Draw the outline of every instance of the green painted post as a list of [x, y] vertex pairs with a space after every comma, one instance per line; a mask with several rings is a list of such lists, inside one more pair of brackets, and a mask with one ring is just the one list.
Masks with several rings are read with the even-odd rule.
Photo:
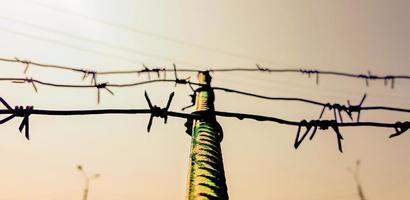
[[198, 75], [198, 79], [199, 83], [204, 84], [196, 93], [196, 113], [201, 114], [206, 117], [200, 120], [193, 120], [192, 127], [192, 135], [190, 159], [187, 193], [187, 200], [225, 200], [229, 199], [228, 196], [220, 143], [222, 139], [222, 131], [212, 111], [214, 111], [214, 94], [210, 85], [211, 77], [208, 72], [200, 72]]

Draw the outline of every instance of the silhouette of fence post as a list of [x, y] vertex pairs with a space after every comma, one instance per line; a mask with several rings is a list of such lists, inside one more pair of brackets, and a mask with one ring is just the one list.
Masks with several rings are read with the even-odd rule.
[[192, 125], [192, 137], [190, 159], [189, 173], [187, 191], [187, 200], [228, 199], [227, 189], [222, 156], [220, 145], [223, 135], [222, 130], [216, 119], [214, 112], [214, 94], [210, 84], [212, 79], [208, 72], [198, 72], [198, 82], [205, 85], [196, 90], [196, 109], [195, 113], [200, 114], [205, 118], [198, 120], [193, 120]]

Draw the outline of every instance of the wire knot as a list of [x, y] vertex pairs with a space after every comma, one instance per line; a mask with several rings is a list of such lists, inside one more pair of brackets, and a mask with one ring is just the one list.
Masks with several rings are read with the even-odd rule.
[[323, 115], [326, 108], [330, 109], [328, 110], [333, 110], [334, 116], [334, 118], [337, 122], [338, 120], [339, 119], [342, 123], [343, 121], [342, 112], [344, 112], [348, 115], [351, 120], [352, 118], [352, 113], [350, 109], [344, 105], [338, 104], [332, 104], [328, 103], [324, 105], [319, 117], [319, 119], [321, 119]]
[[380, 79], [381, 77], [374, 75], [372, 75], [371, 71], [368, 71], [368, 74], [359, 74], [357, 77], [364, 79], [367, 87], [369, 86], [369, 80], [371, 80]]
[[25, 135], [26, 139], [30, 140], [29, 131], [29, 117], [31, 114], [33, 110], [33, 106], [26, 106], [25, 108], [22, 106], [15, 106], [14, 110], [5, 100], [0, 97], [0, 101], [7, 109], [7, 110], [11, 112], [11, 115], [1, 120], [0, 119], [0, 124], [6, 123], [7, 122], [15, 117], [23, 117], [23, 119], [19, 127], [19, 131], [22, 132], [23, 129], [25, 129]]
[[256, 64], [257, 69], [262, 72], [270, 72], [272, 71], [268, 68], [261, 67], [259, 64]]
[[27, 72], [29, 67], [32, 62], [29, 60], [20, 60], [19, 58], [15, 57], [15, 60], [18, 62], [22, 63], [26, 65], [24, 71], [25, 75]]
[[191, 78], [189, 77], [185, 79], [175, 79], [175, 83], [178, 84], [189, 84], [190, 83], [189, 79]]
[[98, 83], [94, 85], [97, 89], [97, 103], [100, 103], [100, 89], [104, 89], [112, 95], [114, 95], [114, 92], [107, 87], [109, 83], [107, 82], [103, 82], [105, 83]]
[[186, 79], [179, 79], [177, 75], [177, 73], [176, 64], [173, 64], [174, 73], [175, 79], [175, 86], [178, 84], [190, 84], [190, 80], [189, 82], [190, 77], [184, 78]]
[[16, 57], [15, 56], [15, 60], [18, 62], [25, 64], [31, 64], [31, 61], [30, 61], [26, 59], [23, 60]]
[[157, 78], [160, 78], [160, 72], [163, 71], [164, 71], [164, 80], [166, 77], [166, 69], [164, 68], [150, 68], [152, 69], [148, 68], [144, 63], [143, 66], [144, 69], [143, 69], [137, 72], [138, 76], [141, 73], [147, 73], [148, 79], [151, 80], [151, 76], [150, 73], [152, 72], [157, 74]]
[[[349, 99], [347, 102], [348, 106], [347, 111], [351, 113], [356, 112], [357, 114], [356, 122], [359, 122], [360, 121], [360, 117], [362, 108], [362, 106], [365, 100], [366, 100], [367, 94], [364, 94], [359, 104], [355, 105], [351, 105]], [[351, 115], [350, 118], [352, 118]]]
[[168, 111], [172, 101], [174, 94], [174, 92], [171, 93], [168, 100], [167, 104], [165, 108], [161, 108], [155, 105], [152, 105], [151, 101], [150, 100], [146, 91], [145, 91], [144, 95], [149, 106], [150, 112], [151, 113], [148, 125], [147, 126], [147, 131], [150, 132], [152, 124], [153, 118], [156, 117], [163, 118], [165, 124], [167, 123], [168, 115]]
[[31, 84], [33, 88], [36, 93], [38, 92], [38, 90], [35, 83], [36, 82], [31, 76], [30, 78], [26, 77], [26, 78], [18, 80], [12, 81], [14, 83], [31, 83]]
[[26, 115], [30, 115], [30, 109], [31, 111], [33, 107], [32, 106], [28, 106], [25, 108], [22, 106], [15, 106], [14, 110], [13, 108], [14, 114], [17, 117], [25, 117]]
[[303, 69], [298, 70], [303, 74], [307, 74], [309, 77], [310, 79], [311, 75], [312, 74], [317, 74], [321, 73], [317, 70]]
[[105, 83], [100, 83], [96, 84], [96, 88], [100, 89], [108, 87], [107, 86], [108, 82], [103, 82]]
[[[152, 80], [151, 79], [150, 73], [152, 70], [148, 68], [145, 64], [142, 64], [144, 69], [140, 70], [141, 71], [137, 74], [139, 75], [139, 73], [147, 73], [148, 79], [148, 80]], [[158, 75], [159, 77], [159, 74]]]
[[317, 86], [319, 83], [319, 77], [320, 71], [316, 70], [303, 69], [299, 69], [299, 71], [303, 74], [307, 74], [310, 79], [311, 77], [311, 75], [314, 74], [316, 75], [316, 82]]
[[[342, 141], [344, 139], [339, 130], [338, 125], [336, 120], [312, 120], [308, 122], [306, 120], [302, 120], [299, 124], [296, 137], [295, 136], [294, 147], [296, 150], [304, 140], [309, 133], [311, 133], [309, 140], [313, 139], [317, 131], [317, 129], [324, 130], [331, 128], [333, 129], [336, 135], [338, 144], [338, 148], [341, 153], [343, 153], [341, 140]], [[301, 131], [302, 127], [306, 127], [306, 129], [305, 133], [301, 136]]]
[[344, 120], [343, 119], [342, 112], [344, 112], [348, 115], [351, 120], [353, 120], [353, 113], [357, 113], [357, 117], [356, 121], [359, 122], [360, 120], [360, 114], [362, 109], [362, 105], [367, 96], [365, 93], [361, 101], [358, 105], [351, 105], [349, 99], [347, 102], [347, 107], [346, 105], [336, 104], [338, 103], [334, 104], [327, 103], [323, 105], [323, 108], [319, 116], [319, 120], [320, 119], [323, 117], [324, 111], [325, 111], [327, 107], [329, 110], [333, 110], [334, 119], [337, 123], [339, 121], [343, 123]]
[[390, 83], [391, 89], [394, 89], [395, 83], [395, 77], [390, 75], [386, 76], [385, 75], [384, 81], [384, 85], [387, 86], [387, 83], [390, 79]]
[[376, 75], [372, 75], [371, 71], [368, 71], [368, 79], [372, 80], [379, 79], [380, 79], [380, 77]]
[[84, 69], [80, 69], [80, 71], [84, 73], [85, 76], [96, 74], [98, 73], [94, 70]]

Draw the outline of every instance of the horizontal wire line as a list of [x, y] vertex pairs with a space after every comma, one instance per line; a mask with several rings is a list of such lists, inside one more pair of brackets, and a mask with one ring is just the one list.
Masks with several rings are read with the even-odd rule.
[[[18, 83], [28, 83], [32, 82], [37, 83], [43, 85], [54, 87], [78, 88], [95, 88], [100, 84], [92, 85], [93, 84], [85, 85], [65, 84], [61, 84], [53, 83], [42, 81], [36, 79], [28, 78], [0, 78], [0, 81], [22, 81], [20, 82], [15, 82]], [[131, 87], [136, 86], [153, 83], [160, 82], [166, 82], [177, 83], [177, 82], [177, 80], [173, 79], [157, 79], [155, 80], [151, 80], [132, 83], [120, 84], [111, 84], [109, 83], [105, 84], [105, 87]], [[189, 82], [185, 83], [178, 83], [179, 84], [189, 84], [199, 86], [203, 86], [204, 84]]]
[[[257, 98], [270, 100], [277, 101], [275, 100], [282, 101], [297, 101], [314, 105], [321, 106], [327, 106], [330, 104], [326, 103], [320, 102], [302, 98], [292, 97], [272, 97], [246, 92], [241, 91], [222, 87], [212, 87], [213, 88], [211, 89], [218, 90], [230, 93], [234, 93], [247, 96], [255, 97]], [[378, 106], [364, 107], [360, 107], [360, 110], [385, 110], [403, 112], [409, 112], [410, 114], [410, 109], [399, 108], [383, 106]]]
[[[235, 93], [241, 95], [253, 97], [263, 99], [275, 101], [296, 101], [309, 104], [325, 107], [331, 106], [330, 104], [303, 98], [291, 97], [272, 97], [251, 93], [232, 89], [223, 87], [211, 87], [212, 89], [221, 91], [229, 93]], [[98, 88], [100, 84], [91, 85], [93, 84], [82, 85], [64, 84], [59, 84], [42, 81], [35, 79], [29, 78], [31, 79], [25, 78], [0, 78], [0, 81], [20, 81], [17, 83], [29, 83], [31, 82], [53, 87], [74, 88]], [[185, 85], [186, 84], [198, 86], [204, 86], [204, 84], [196, 83], [188, 81], [182, 82], [182, 83], [175, 79], [158, 79], [154, 80], [151, 80], [132, 83], [120, 84], [114, 84], [106, 83], [103, 87], [116, 87], [121, 88], [138, 86], [147, 84], [158, 83], [172, 83], [181, 84]], [[359, 106], [358, 109], [361, 110], [384, 110], [410, 113], [410, 109], [392, 107], [382, 106], [370, 106], [372, 107]]]
[[[30, 115], [39, 115], [62, 116], [85, 115], [119, 114], [154, 114], [155, 112], [150, 109], [111, 109], [89, 110], [52, 110], [34, 109], [29, 112]], [[270, 116], [257, 115], [251, 114], [229, 112], [219, 111], [213, 111], [214, 114], [219, 117], [236, 118], [241, 120], [246, 119], [252, 119], [258, 121], [268, 121], [293, 126], [306, 126], [306, 124], [300, 122], [287, 120]], [[370, 122], [349, 122], [345, 123], [335, 122], [334, 126], [345, 127], [368, 126], [376, 127], [393, 128], [398, 126], [394, 123]], [[177, 112], [169, 111], [165, 111], [164, 114], [165, 115], [173, 117], [189, 119], [204, 119], [205, 117], [200, 114], [192, 114]], [[16, 114], [16, 111], [12, 110], [5, 109], [1, 109], [0, 114]], [[320, 122], [328, 122], [327, 120], [317, 121]]]
[[[88, 70], [88, 72], [93, 72], [95, 74], [102, 75], [123, 74], [127, 74], [161, 72], [199, 72], [203, 71], [218, 72], [257, 72], [280, 73], [298, 73], [312, 75], [310, 74], [323, 75], [332, 75], [336, 76], [345, 77], [374, 80], [403, 79], [410, 79], [410, 75], [381, 75], [383, 76], [368, 74], [362, 74], [339, 72], [335, 71], [317, 70], [311, 70], [291, 68], [278, 69], [268, 68], [258, 66], [255, 68], [243, 68], [239, 67], [235, 68], [230, 68], [210, 69], [200, 70], [193, 68], [176, 69], [164, 68], [148, 68], [137, 70], [129, 70], [107, 71], [102, 71]], [[87, 72], [85, 69], [65, 66], [50, 64], [44, 64], [27, 60], [21, 60], [17, 58], [12, 59], [6, 58], [0, 58], [0, 61], [8, 62], [21, 63], [28, 65], [32, 65], [40, 67], [53, 68], [78, 72], [83, 73]]]

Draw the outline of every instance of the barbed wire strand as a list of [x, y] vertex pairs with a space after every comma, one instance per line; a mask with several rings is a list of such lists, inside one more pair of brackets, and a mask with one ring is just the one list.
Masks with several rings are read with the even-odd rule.
[[[29, 116], [32, 115], [71, 116], [76, 115], [90, 115], [113, 114], [150, 114], [150, 118], [147, 127], [147, 131], [150, 132], [154, 116], [155, 117], [163, 118], [166, 124], [168, 116], [182, 118], [189, 120], [196, 119], [212, 119], [211, 114], [217, 116], [221, 117], [236, 118], [241, 120], [246, 119], [252, 119], [258, 121], [269, 121], [285, 125], [296, 126], [298, 127], [297, 134], [295, 140], [294, 146], [296, 150], [310, 132], [311, 136], [308, 138], [312, 140], [318, 129], [325, 130], [330, 128], [333, 129], [337, 137], [338, 147], [339, 151], [343, 153], [342, 146], [342, 140], [344, 139], [338, 127], [350, 127], [367, 126], [389, 128], [394, 128], [395, 133], [391, 134], [390, 138], [398, 136], [410, 129], [410, 121], [392, 123], [374, 122], [353, 122], [341, 123], [334, 120], [303, 120], [299, 122], [287, 120], [270, 116], [266, 116], [250, 114], [219, 111], [215, 111], [195, 112], [191, 114], [169, 111], [169, 109], [174, 93], [170, 94], [166, 108], [162, 108], [152, 104], [146, 92], [145, 93], [145, 97], [150, 109], [118, 109], [66, 110], [50, 110], [34, 109], [33, 106], [17, 106], [13, 109], [4, 99], [0, 97], [0, 101], [6, 109], [0, 110], [0, 114], [11, 114], [7, 117], [0, 120], [0, 124], [5, 123], [16, 117], [22, 117], [23, 119], [19, 127], [20, 133], [25, 128], [25, 135], [26, 139], [30, 140], [29, 129]], [[306, 128], [305, 132], [300, 138], [301, 128]]]
[[[410, 113], [410, 109], [392, 107], [382, 106], [374, 106], [366, 107], [362, 105], [367, 95], [364, 95], [360, 104], [356, 105], [351, 105], [349, 100], [347, 101], [347, 105], [326, 103], [321, 102], [307, 99], [303, 98], [293, 97], [272, 97], [246, 92], [223, 87], [212, 87], [212, 89], [232, 93], [264, 99], [268, 100], [277, 101], [296, 101], [323, 107], [322, 111], [319, 118], [322, 116], [326, 108], [330, 110], [336, 110], [339, 114], [339, 120], [343, 121], [340, 112], [346, 112], [351, 119], [351, 113], [358, 113], [357, 122], [360, 118], [360, 111], [365, 110], [385, 110], [390, 111]], [[130, 83], [120, 84], [114, 84], [106, 82], [102, 83], [97, 83], [95, 79], [92, 83], [88, 85], [63, 84], [59, 84], [47, 82], [31, 78], [0, 78], [0, 81], [11, 81], [14, 83], [27, 83], [31, 84], [36, 92], [38, 91], [38, 87], [34, 84], [39, 84], [53, 87], [74, 88], [97, 88], [98, 94], [98, 102], [100, 101], [99, 92], [100, 89], [106, 89], [109, 93], [114, 94], [114, 92], [108, 88], [112, 87], [116, 87], [121, 88], [128, 87], [132, 87], [155, 83], [172, 83], [185, 85], [188, 84], [193, 90], [192, 85], [197, 86], [203, 86], [203, 84], [191, 82], [185, 79], [159, 79], [144, 81]], [[189, 95], [192, 97], [194, 95]]]
[[369, 80], [384, 80], [386, 86], [390, 80], [390, 88], [394, 88], [395, 84], [395, 80], [400, 79], [406, 80], [410, 80], [410, 75], [373, 75], [369, 70], [367, 74], [361, 74], [351, 73], [332, 71], [321, 70], [307, 69], [301, 69], [290, 68], [276, 69], [259, 66], [261, 65], [256, 65], [256, 68], [243, 68], [239, 67], [235, 68], [227, 68], [211, 69], [201, 70], [193, 68], [185, 68], [173, 69], [161, 67], [159, 68], [157, 67], [149, 68], [145, 66], [143, 69], [131, 70], [105, 71], [88, 70], [81, 68], [70, 67], [66, 66], [49, 64], [45, 64], [29, 61], [31, 60], [23, 60], [16, 58], [12, 59], [6, 58], [0, 58], [0, 61], [8, 62], [21, 63], [26, 66], [25, 71], [27, 71], [28, 66], [32, 65], [40, 67], [53, 68], [72, 71], [82, 73], [86, 73], [91, 71], [95, 74], [102, 75], [125, 74], [134, 74], [149, 73], [156, 72], [154, 73], [165, 72], [199, 72], [203, 71], [218, 72], [257, 72], [280, 73], [297, 73], [306, 74], [310, 77], [315, 74], [316, 78], [316, 83], [319, 84], [319, 75], [330, 75], [342, 77], [356, 78], [365, 80], [366, 85], [369, 86]]
[[[274, 97], [266, 96], [248, 92], [241, 91], [223, 87], [212, 87], [212, 89], [217, 90], [219, 90], [230, 93], [234, 93], [242, 95], [254, 97], [269, 100], [274, 100], [293, 101], [297, 101], [314, 105], [325, 107], [330, 109], [332, 108], [345, 106], [346, 107], [354, 107], [353, 105], [349, 105], [350, 101], [348, 99], [348, 106], [343, 105], [339, 104], [335, 104], [325, 103], [317, 101], [302, 98], [294, 97]], [[360, 106], [360, 110], [385, 110], [403, 112], [410, 112], [410, 109], [399, 108], [383, 106], [372, 106], [368, 107]], [[368, 95], [365, 94], [363, 98], [364, 98]], [[345, 108], [341, 108], [339, 109], [343, 109]]]

